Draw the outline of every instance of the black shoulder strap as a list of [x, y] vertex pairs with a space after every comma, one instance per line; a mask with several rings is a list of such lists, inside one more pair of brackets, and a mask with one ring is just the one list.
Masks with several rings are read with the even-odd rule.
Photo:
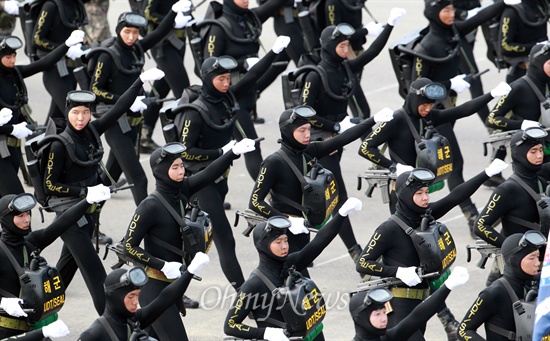
[[104, 316], [100, 316], [98, 319], [99, 321], [107, 332], [111, 340], [112, 341], [117, 341], [119, 340], [110, 324], [107, 321]]
[[536, 86], [532, 80], [527, 76], [522, 76], [524, 77], [521, 77], [529, 86], [535, 94], [541, 103], [545, 102], [547, 100], [546, 98]]
[[401, 109], [397, 110], [401, 112], [404, 116], [410, 130], [417, 144], [421, 143], [422, 141], [421, 137], [419, 133], [414, 126], [409, 116], [406, 112], [406, 111], [401, 108]]
[[[297, 178], [300, 182], [302, 188], [302, 192], [307, 191], [310, 185], [309, 185], [304, 177], [297, 168], [288, 157], [283, 150], [280, 149], [276, 151], [283, 159], [289, 166]], [[304, 213], [307, 213], [307, 208], [291, 200], [287, 197], [281, 194], [276, 193], [271, 191], [272, 196], [276, 197], [284, 203]]]
[[21, 281], [25, 281], [26, 278], [28, 281], [28, 276], [26, 275], [24, 270], [22, 268], [17, 262], [17, 261], [13, 255], [9, 250], [4, 242], [5, 241], [0, 240], [0, 247], [8, 258], [13, 267], [17, 273]]
[[[157, 191], [152, 191], [151, 195], [158, 199], [162, 204], [169, 212], [176, 221], [180, 227], [186, 226], [184, 219], [174, 210], [166, 200], [161, 193]], [[161, 246], [178, 255], [183, 257], [185, 255], [183, 251], [156, 237], [152, 235], [149, 235], [152, 241]]]
[[[506, 290], [508, 295], [512, 302], [513, 307], [518, 315], [525, 313], [525, 310], [521, 302], [514, 291], [509, 283], [506, 278], [502, 277], [497, 280], [503, 285]], [[505, 337], [509, 340], [516, 340], [516, 333], [512, 331], [502, 328], [491, 323], [486, 323], [487, 329], [488, 329], [500, 335]], [[513, 317], [515, 318], [516, 313]]]
[[408, 225], [400, 218], [394, 214], [389, 218], [399, 225], [399, 226], [412, 240], [416, 250], [419, 258], [421, 262], [426, 259], [431, 259], [432, 255], [427, 248], [422, 246], [426, 243], [425, 239], [417, 234], [414, 228]]
[[[543, 209], [547, 207], [546, 203], [542, 198], [540, 194], [536, 192], [530, 187], [518, 176], [515, 173], [510, 176], [510, 178], [518, 183], [533, 199], [541, 209]], [[539, 186], [540, 188], [540, 183]]]
[[[274, 291], [277, 289], [273, 283], [257, 268], [252, 271], [253, 274], [257, 275], [268, 288], [274, 296]], [[270, 317], [266, 316], [260, 318], [264, 319], [263, 320], [276, 326], [281, 328], [285, 328], [287, 327], [285, 323]]]

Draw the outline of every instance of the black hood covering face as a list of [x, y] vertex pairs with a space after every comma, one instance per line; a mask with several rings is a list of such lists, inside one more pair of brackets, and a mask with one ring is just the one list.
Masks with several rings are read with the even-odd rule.
[[293, 112], [292, 108], [284, 111], [281, 115], [279, 119], [279, 124], [282, 143], [292, 149], [297, 150], [305, 150], [308, 146], [299, 142], [294, 138], [293, 133], [296, 129], [305, 124], [309, 123], [309, 120], [299, 116], [291, 123], [281, 128], [281, 124], [285, 122], [291, 118]]
[[236, 5], [234, 1], [235, 0], [223, 0], [223, 12], [226, 13], [236, 16], [244, 16], [250, 10], [247, 8], [242, 8]]
[[425, 0], [424, 16], [432, 23], [438, 26], [443, 27], [449, 27], [449, 25], [444, 24], [439, 17], [440, 12], [447, 6], [452, 5], [452, 1], [448, 0]]
[[[527, 72], [528, 77], [541, 83], [550, 83], [550, 78], [544, 71], [544, 63], [550, 59], [550, 41], [546, 41], [548, 42], [539, 43], [534, 46], [531, 50], [529, 56], [529, 63], [528, 67]], [[544, 52], [543, 49], [548, 49]]]
[[[31, 229], [23, 230], [17, 227], [14, 223], [14, 217], [22, 213], [23, 212], [13, 211], [7, 214], [0, 219], [0, 223], [2, 228], [2, 232], [0, 238], [3, 241], [8, 245], [16, 246], [21, 245], [25, 243], [24, 237], [28, 235], [31, 231]], [[9, 194], [0, 198], [0, 213], [7, 209], [9, 204], [16, 196], [15, 194]]]
[[520, 250], [513, 254], [507, 254], [519, 245], [519, 242], [523, 236], [520, 232], [507, 237], [504, 241], [501, 248], [501, 252], [505, 257], [505, 264], [504, 275], [509, 278], [513, 278], [522, 282], [531, 281], [536, 277], [524, 272], [521, 268], [521, 262], [525, 256], [537, 250], [537, 248], [533, 246], [529, 245], [526, 246]]
[[543, 140], [537, 140], [527, 139], [522, 143], [518, 146], [515, 145], [519, 142], [522, 141], [523, 131], [520, 131], [513, 135], [510, 142], [512, 158], [512, 165], [514, 173], [518, 174], [525, 178], [532, 179], [537, 178], [537, 172], [542, 168], [542, 164], [540, 165], [535, 165], [531, 163], [527, 160], [527, 154], [529, 150], [535, 146], [544, 142]]
[[[421, 104], [430, 103], [435, 103], [435, 101], [412, 91], [409, 91], [405, 100], [404, 107], [405, 111], [411, 116], [420, 118], [421, 117], [418, 112], [418, 108]], [[427, 78], [420, 78], [411, 83], [410, 89], [418, 90], [425, 86], [433, 83], [434, 82]]]
[[174, 192], [174, 189], [178, 191], [182, 186], [182, 182], [178, 182], [173, 180], [169, 177], [168, 172], [172, 164], [176, 159], [181, 158], [181, 156], [167, 154], [164, 158], [159, 164], [155, 165], [155, 164], [162, 156], [162, 148], [158, 148], [151, 154], [150, 161], [150, 165], [154, 176], [156, 180], [156, 185], [161, 191], [166, 192]]
[[320, 36], [321, 50], [321, 56], [322, 60], [327, 62], [330, 64], [338, 64], [342, 62], [347, 59], [341, 57], [336, 53], [336, 49], [337, 45], [344, 41], [349, 40], [349, 37], [343, 35], [339, 35], [335, 38], [331, 38], [336, 26], [332, 25], [324, 28]]
[[214, 78], [220, 75], [225, 74], [230, 72], [225, 69], [221, 68], [217, 68], [209, 72], [208, 72], [212, 67], [218, 58], [216, 57], [208, 57], [203, 63], [201, 67], [201, 77], [202, 83], [201, 94], [206, 98], [215, 102], [219, 101], [224, 97], [225, 93], [218, 91], [215, 87], [213, 83]]
[[[370, 321], [370, 317], [373, 311], [384, 308], [385, 304], [381, 304], [376, 302], [373, 302], [358, 313], [352, 316], [356, 331], [356, 336], [360, 339], [377, 339], [386, 334], [387, 328], [380, 329], [373, 326]], [[367, 295], [368, 291], [363, 291], [355, 294], [350, 298], [349, 309], [351, 313], [362, 306]]]
[[423, 208], [419, 206], [414, 203], [413, 198], [414, 194], [421, 188], [426, 187], [424, 183], [417, 181], [413, 181], [408, 185], [402, 188], [402, 187], [406, 182], [411, 172], [407, 171], [399, 175], [396, 181], [396, 192], [398, 200], [397, 204], [396, 209], [410, 218], [417, 219], [422, 215], [425, 214], [428, 208]]
[[[140, 288], [133, 285], [134, 284], [130, 284], [113, 290], [106, 291], [106, 309], [113, 317], [121, 319], [125, 319], [133, 317], [135, 314], [127, 310], [124, 303], [124, 299], [126, 295], [130, 292]], [[114, 270], [108, 274], [105, 280], [105, 287], [119, 283], [122, 276], [127, 273], [127, 269], [120, 268]]]
[[280, 229], [274, 228], [266, 233], [265, 230], [267, 222], [261, 222], [254, 227], [253, 234], [253, 238], [254, 244], [260, 255], [260, 259], [267, 257], [271, 261], [283, 263], [285, 262], [287, 257], [280, 257], [273, 254], [270, 249], [270, 245], [274, 240], [278, 238], [282, 235], [286, 234], [287, 229]]

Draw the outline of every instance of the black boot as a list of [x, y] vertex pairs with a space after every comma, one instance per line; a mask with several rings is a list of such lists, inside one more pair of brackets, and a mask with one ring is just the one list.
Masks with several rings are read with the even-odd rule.
[[199, 302], [188, 297], [189, 296], [183, 295], [182, 300], [184, 305], [186, 309], [197, 309], [199, 306]]
[[153, 141], [152, 138], [153, 131], [153, 127], [144, 124], [142, 127], [141, 131], [140, 146], [140, 153], [150, 154], [155, 150], [161, 147]]
[[478, 211], [474, 204], [471, 204], [461, 209], [463, 210], [462, 211], [467, 220], [469, 229], [470, 235], [472, 239], [476, 239], [477, 237], [475, 234], [474, 229], [475, 227], [475, 223], [479, 215]]
[[105, 234], [100, 231], [98, 231], [99, 237], [97, 238], [96, 231], [95, 229], [91, 240], [94, 244], [97, 239], [99, 243], [101, 245], [112, 244], [113, 242], [112, 238]]
[[502, 172], [491, 177], [482, 184], [487, 187], [493, 188], [497, 187], [505, 181], [505, 180], [502, 175]]
[[454, 341], [458, 340], [457, 336], [457, 332], [460, 324], [455, 318], [451, 311], [447, 307], [437, 313], [437, 315], [444, 328], [447, 335], [448, 341]]

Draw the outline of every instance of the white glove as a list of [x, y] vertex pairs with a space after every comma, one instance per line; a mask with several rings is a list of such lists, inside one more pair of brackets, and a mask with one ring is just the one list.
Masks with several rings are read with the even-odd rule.
[[387, 107], [386, 107], [374, 114], [373, 118], [376, 123], [388, 122], [392, 120], [394, 111]]
[[161, 270], [167, 278], [168, 279], [173, 279], [181, 277], [181, 271], [182, 263], [178, 262], [166, 262]]
[[402, 8], [392, 8], [389, 15], [387, 23], [391, 26], [395, 26], [406, 13], [406, 10]]
[[249, 71], [260, 59], [257, 57], [248, 57], [250, 58], [246, 58], [245, 63], [247, 71]]
[[87, 190], [86, 201], [90, 204], [102, 202], [111, 198], [111, 193], [110, 188], [102, 184], [100, 184], [95, 186], [87, 187]]
[[65, 44], [69, 47], [71, 47], [78, 44], [83, 42], [85, 33], [81, 30], [74, 30], [68, 38], [66, 39]]
[[224, 154], [228, 152], [230, 149], [231, 151], [233, 147], [236, 143], [236, 141], [234, 140], [230, 140], [228, 143], [221, 148], [223, 153]]
[[460, 74], [450, 79], [451, 83], [451, 89], [455, 91], [456, 93], [460, 93], [469, 88], [470, 84], [466, 81], [463, 79], [467, 76], [464, 74]]
[[411, 171], [415, 168], [413, 167], [408, 165], [400, 164], [402, 163], [397, 163], [396, 166], [396, 175], [398, 176], [405, 172], [410, 171]]
[[66, 56], [72, 60], [75, 60], [80, 57], [86, 52], [81, 49], [82, 44], [80, 43], [77, 44], [69, 47], [68, 51], [66, 52]]
[[247, 153], [255, 150], [255, 141], [251, 139], [247, 138], [235, 143], [232, 147], [231, 150], [235, 155], [239, 155]]
[[305, 225], [305, 221], [304, 218], [298, 217], [290, 217], [288, 218], [291, 223], [289, 230], [292, 234], [296, 235], [301, 234], [307, 234], [310, 232], [309, 231]]
[[510, 6], [512, 5], [516, 5], [521, 3], [523, 1], [519, 0], [504, 0], [504, 2], [505, 4]]
[[182, 12], [178, 12], [174, 20], [174, 28], [176, 29], [180, 29], [185, 27], [190, 20], [192, 20], [192, 16], [188, 15], [184, 15]]
[[187, 268], [187, 271], [192, 274], [197, 274], [198, 271], [203, 267], [208, 264], [210, 260], [208, 255], [202, 252], [197, 252], [194, 257], [193, 259]]
[[507, 163], [500, 159], [496, 158], [495, 158], [489, 166], [485, 168], [485, 173], [490, 177], [500, 173], [509, 166]]
[[539, 122], [530, 120], [523, 120], [521, 126], [521, 130], [525, 130], [529, 128], [536, 127], [540, 127], [540, 126]]
[[451, 273], [444, 283], [446, 287], [450, 290], [452, 290], [466, 283], [469, 279], [469, 275], [468, 271], [465, 267], [457, 266], [452, 270], [452, 272]]
[[12, 126], [13, 128], [11, 135], [19, 139], [23, 139], [32, 134], [31, 130], [27, 128], [27, 123], [25, 122], [21, 122], [23, 123], [19, 123]]
[[467, 16], [465, 20], [467, 20], [471, 18], [481, 11], [481, 7], [477, 7], [472, 9], [468, 11], [467, 12]]
[[344, 204], [340, 207], [338, 212], [341, 216], [345, 217], [348, 216], [351, 211], [357, 211], [361, 210], [362, 206], [362, 203], [360, 199], [352, 197], [349, 197]]
[[490, 93], [494, 98], [506, 95], [511, 91], [511, 87], [506, 83], [504, 82], [500, 82], [496, 87], [492, 89]]
[[384, 25], [380, 23], [370, 22], [364, 27], [368, 30], [367, 36], [378, 36], [383, 31], [384, 27]]
[[9, 122], [12, 118], [13, 117], [12, 110], [8, 108], [2, 108], [0, 111], [0, 126], [1, 126]]
[[4, 5], [3, 9], [7, 14], [12, 15], [18, 15], [19, 13], [19, 8], [18, 1], [10, 0], [6, 0], [5, 2], [4, 0]]
[[277, 37], [275, 42], [272, 48], [272, 50], [275, 54], [279, 54], [281, 52], [289, 45], [291, 38], [287, 36], [282, 35]]
[[67, 336], [70, 333], [68, 328], [66, 324], [61, 320], [58, 320], [46, 326], [42, 327], [42, 332], [44, 337], [47, 338], [59, 338]]
[[420, 283], [422, 281], [421, 280], [416, 271], [417, 268], [414, 266], [413, 266], [405, 268], [406, 267], [399, 267], [397, 271], [396, 276], [398, 278], [402, 281], [408, 286], [414, 286]]
[[153, 68], [143, 72], [140, 76], [140, 78], [143, 83], [151, 81], [154, 81], [163, 78], [166, 74], [161, 70], [157, 68]]
[[356, 124], [352, 122], [351, 123], [351, 118], [348, 116], [347, 116], [339, 123], [340, 127], [339, 133], [342, 133], [347, 130], [355, 126]]
[[285, 333], [284, 329], [280, 328], [266, 327], [263, 337], [265, 340], [272, 341], [289, 341], [289, 340]]
[[177, 12], [190, 13], [192, 5], [192, 3], [188, 0], [181, 0], [172, 5], [172, 11]]
[[5, 312], [11, 316], [16, 317], [27, 317], [27, 313], [24, 312], [20, 304], [22, 304], [23, 300], [19, 298], [13, 298], [3, 297], [0, 302], [0, 308], [4, 310], [5, 310]]
[[147, 109], [147, 105], [142, 101], [145, 97], [146, 96], [137, 96], [134, 101], [132, 105], [130, 106], [130, 110], [133, 112], [140, 112], [146, 109]]

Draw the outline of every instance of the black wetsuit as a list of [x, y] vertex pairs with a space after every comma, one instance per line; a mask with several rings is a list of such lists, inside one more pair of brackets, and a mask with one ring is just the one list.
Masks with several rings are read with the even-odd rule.
[[[116, 56], [123, 70], [119, 69], [109, 53], [101, 53], [97, 60], [97, 64], [91, 80], [90, 90], [96, 94], [97, 102], [112, 106], [128, 88], [139, 76], [143, 68], [144, 58], [144, 52], [150, 49], [170, 31], [176, 14], [172, 10], [159, 27], [144, 38], [135, 42], [134, 46], [129, 46], [124, 43], [118, 33], [111, 48], [117, 51]], [[120, 123], [128, 123], [129, 131], [122, 131], [122, 124], [116, 124], [110, 127], [105, 133], [106, 140], [111, 147], [106, 165], [107, 171], [116, 182], [123, 171], [129, 182], [134, 185], [131, 189], [135, 204], [138, 205], [147, 195], [147, 178], [135, 151], [135, 147], [142, 119], [141, 113], [127, 110], [126, 115], [119, 120], [127, 120]], [[106, 185], [111, 185], [110, 180], [105, 175], [103, 180]]]
[[[5, 226], [0, 238], [6, 245], [17, 261], [20, 266], [28, 268], [31, 252], [37, 249], [43, 250], [52, 243], [81, 217], [90, 205], [85, 200], [81, 200], [79, 203], [73, 206], [46, 228], [35, 230], [24, 236], [12, 232], [12, 229]], [[21, 286], [19, 276], [2, 250], [0, 249], [0, 287], [14, 296], [11, 297], [20, 297]], [[24, 330], [17, 330], [0, 327], [0, 338], [3, 338], [24, 333]], [[25, 317], [21, 318], [6, 316], [10, 319], [25, 321]], [[13, 213], [8, 216], [13, 220]], [[18, 229], [12, 223], [13, 228]]]
[[[264, 160], [248, 204], [250, 209], [265, 217], [270, 217], [283, 215], [302, 217], [302, 212], [295, 208], [283, 202], [277, 194], [281, 195], [301, 205], [303, 195], [301, 184], [288, 164], [278, 153], [273, 153]], [[374, 120], [370, 118], [360, 124], [333, 138], [325, 141], [318, 141], [310, 142], [305, 149], [295, 148], [292, 142], [288, 142], [284, 135], [281, 141], [281, 149], [300, 171], [305, 168], [304, 175], [310, 170], [310, 161], [314, 158], [321, 158], [353, 141], [370, 129], [374, 124]], [[289, 232], [289, 251], [293, 252], [301, 250], [309, 241], [309, 234], [302, 234], [294, 235]], [[343, 241], [355, 239], [348, 218], [343, 224], [339, 233]], [[341, 207], [343, 198], [338, 186], [339, 194], [338, 207]], [[266, 197], [272, 192], [271, 203], [266, 202]], [[356, 242], [345, 246], [349, 249], [354, 246]], [[333, 216], [337, 213], [338, 209], [334, 207]]]
[[[399, 267], [420, 266], [420, 259], [412, 240], [393, 219], [389, 219], [377, 227], [356, 265], [356, 269], [359, 273], [382, 277], [395, 277]], [[447, 196], [435, 202], [430, 203], [431, 214], [436, 221], [461, 202], [473, 194], [488, 177], [484, 171], [471, 179], [458, 186]], [[394, 297], [392, 304], [394, 310], [389, 316], [388, 327], [390, 328], [396, 325], [407, 316], [423, 300], [415, 298]], [[410, 227], [419, 228], [422, 217], [421, 212], [426, 211], [412, 203], [413, 190], [411, 196], [408, 200], [409, 204], [405, 204], [400, 200], [397, 205], [397, 210], [394, 215], [401, 219]], [[429, 293], [429, 282], [425, 280], [410, 289], [415, 290], [425, 299]], [[413, 336], [411, 340], [423, 340], [424, 325]], [[405, 284], [398, 288], [409, 288]], [[411, 204], [417, 208], [410, 208]]]
[[[172, 281], [167, 279], [161, 271], [166, 262], [178, 262], [183, 263], [182, 256], [169, 250], [154, 240], [156, 238], [171, 245], [177, 249], [182, 250], [182, 237], [179, 225], [159, 200], [150, 194], [137, 208], [124, 238], [125, 250], [128, 255], [147, 267], [146, 269], [149, 279], [141, 291], [139, 299], [141, 305], [145, 306], [153, 302]], [[228, 152], [202, 171], [192, 176], [185, 177], [182, 182], [176, 182], [168, 179], [168, 165], [160, 171], [152, 170], [156, 179], [156, 191], [162, 195], [177, 212], [181, 212], [192, 195], [209, 185], [227, 169], [235, 156], [232, 152]], [[188, 340], [179, 312], [182, 300], [172, 300], [173, 304], [164, 311], [152, 325], [149, 334], [157, 337], [161, 340]], [[201, 208], [206, 211], [207, 201], [200, 201]], [[214, 239], [219, 238], [214, 230]], [[213, 214], [207, 211], [212, 219]], [[140, 246], [142, 240], [144, 245]], [[219, 259], [223, 261], [222, 255]]]
[[[274, 309], [277, 304], [271, 292], [261, 279], [253, 272], [242, 286], [225, 319], [224, 330], [225, 334], [245, 339], [263, 339], [266, 327], [279, 327], [263, 319], [267, 316], [281, 322], [285, 321], [281, 311]], [[287, 257], [275, 257], [272, 253], [268, 255], [267, 250], [259, 250], [260, 263], [257, 268], [277, 287], [283, 286], [288, 273], [288, 269], [293, 265], [297, 271], [304, 270], [326, 247], [336, 236], [340, 227], [347, 218], [337, 214], [317, 233], [315, 238], [300, 251], [288, 253]], [[258, 327], [253, 327], [242, 323], [251, 311]], [[318, 341], [324, 340], [324, 336], [320, 334], [314, 339]]]
[[[98, 217], [94, 210], [90, 210], [75, 224], [62, 234], [64, 245], [57, 266], [67, 288], [78, 268], [81, 273], [93, 299], [96, 310], [99, 314], [103, 313], [105, 302], [103, 283], [106, 275], [103, 265], [92, 244], [91, 237], [94, 229], [95, 221]], [[52, 141], [48, 155], [48, 166], [45, 176], [45, 188], [46, 194], [55, 197], [71, 199], [84, 196], [86, 188], [101, 183], [98, 160], [87, 166], [75, 164], [69, 158], [66, 148], [61, 141]], [[139, 77], [110, 110], [100, 118], [92, 121], [81, 131], [77, 131], [68, 123], [65, 130], [71, 138], [74, 144], [76, 158], [81, 161], [92, 161], [92, 156], [96, 158], [102, 156], [102, 151], [98, 150], [100, 146], [93, 131], [100, 135], [106, 131], [130, 106], [141, 89], [142, 83]]]
[[[220, 255], [221, 267], [226, 277], [233, 286], [237, 289], [245, 280], [235, 253], [235, 242], [230, 224], [225, 214], [223, 205], [228, 189], [228, 172], [195, 194], [201, 204], [201, 208], [210, 214], [214, 231], [214, 242]], [[227, 124], [225, 128], [215, 129], [208, 124], [196, 110], [189, 110], [184, 113], [182, 126], [178, 128], [182, 131], [181, 141], [187, 148], [183, 155], [184, 160], [187, 170], [195, 171], [204, 167], [213, 160], [222, 156], [222, 147], [231, 141], [235, 127], [242, 123], [241, 116], [237, 114], [237, 121], [233, 124]], [[215, 94], [210, 79], [203, 79], [203, 88], [199, 99], [207, 108], [206, 112], [210, 119], [215, 125], [222, 126], [229, 122], [235, 114], [231, 111], [232, 104], [229, 100], [229, 95]], [[277, 56], [274, 52], [270, 51], [237, 83], [230, 86], [228, 92], [232, 92], [237, 99], [249, 93], [254, 86], [256, 80], [268, 67]], [[229, 172], [229, 168], [225, 169]]]
[[[223, 29], [217, 25], [212, 25], [204, 38], [206, 43], [204, 53], [205, 58], [228, 55], [236, 59], [239, 67], [232, 71], [232, 85], [238, 84], [240, 78], [246, 73], [245, 62], [247, 58], [257, 57], [260, 45], [259, 39], [252, 41], [253, 34], [261, 31], [261, 26], [257, 27], [256, 22], [263, 23], [283, 4], [284, 0], [270, 0], [258, 7], [249, 10], [240, 8], [231, 0], [224, 0], [223, 13], [217, 20], [224, 25], [229, 25], [229, 29], [233, 36], [240, 38], [249, 38], [248, 43], [238, 43], [227, 37]], [[258, 137], [250, 115], [256, 104], [256, 84], [246, 92], [237, 97], [241, 108], [238, 112], [238, 119], [242, 128], [234, 131], [235, 138], [240, 141], [243, 137], [254, 139]], [[245, 161], [249, 175], [255, 180], [262, 161], [261, 151], [258, 144], [255, 151], [245, 154]]]
[[[169, 285], [149, 304], [145, 305], [136, 311], [131, 317], [125, 316], [121, 316], [115, 311], [111, 310], [118, 310], [107, 307], [103, 316], [114, 332], [118, 340], [124, 341], [128, 340], [133, 330], [133, 326], [135, 322], [139, 322], [139, 327], [143, 329], [151, 325], [155, 320], [159, 319], [169, 306], [173, 305], [174, 301], [180, 300], [183, 294], [187, 288], [193, 276], [188, 271], [184, 271], [182, 276]], [[97, 341], [112, 340], [107, 331], [100, 321], [96, 319], [89, 328], [84, 331], [78, 338], [79, 341]], [[185, 334], [181, 334], [176, 340], [186, 340]]]
[[[526, 74], [528, 56], [531, 49], [536, 43], [548, 40], [547, 29], [548, 13], [544, 13], [544, 8], [548, 9], [548, 4], [541, 6], [544, 0], [534, 1], [526, 1], [514, 6], [507, 6], [501, 16], [500, 21], [500, 27], [498, 39], [502, 56], [506, 60], [513, 64], [506, 76], [506, 82], [511, 83]], [[516, 60], [512, 63], [513, 58]]]
[[58, 48], [39, 61], [26, 65], [17, 65], [12, 68], [7, 68], [0, 63], [0, 109], [5, 107], [11, 109], [13, 117], [9, 122], [0, 127], [0, 133], [1, 139], [5, 139], [10, 156], [0, 155], [0, 169], [2, 169], [2, 177], [0, 181], [0, 197], [9, 194], [16, 194], [25, 193], [18, 176], [18, 172], [21, 161], [21, 140], [9, 134], [13, 131], [13, 125], [26, 121], [21, 108], [28, 103], [28, 96], [25, 84], [24, 79], [47, 69], [64, 56], [68, 49], [65, 44], [61, 44]]
[[[38, 56], [41, 57], [52, 51], [58, 46], [64, 43], [73, 30], [77, 29], [87, 23], [86, 13], [83, 4], [80, 0], [51, 0], [44, 3], [41, 10], [37, 24], [33, 31], [33, 42], [38, 51]], [[66, 94], [70, 91], [76, 89], [77, 83], [73, 71], [76, 66], [76, 62], [65, 56], [64, 63], [67, 69], [67, 73], [60, 73], [60, 68], [56, 67], [49, 68], [43, 72], [43, 82], [46, 89], [52, 97], [52, 101], [49, 110], [48, 117], [52, 117], [60, 129], [65, 126], [65, 118], [64, 114]]]

